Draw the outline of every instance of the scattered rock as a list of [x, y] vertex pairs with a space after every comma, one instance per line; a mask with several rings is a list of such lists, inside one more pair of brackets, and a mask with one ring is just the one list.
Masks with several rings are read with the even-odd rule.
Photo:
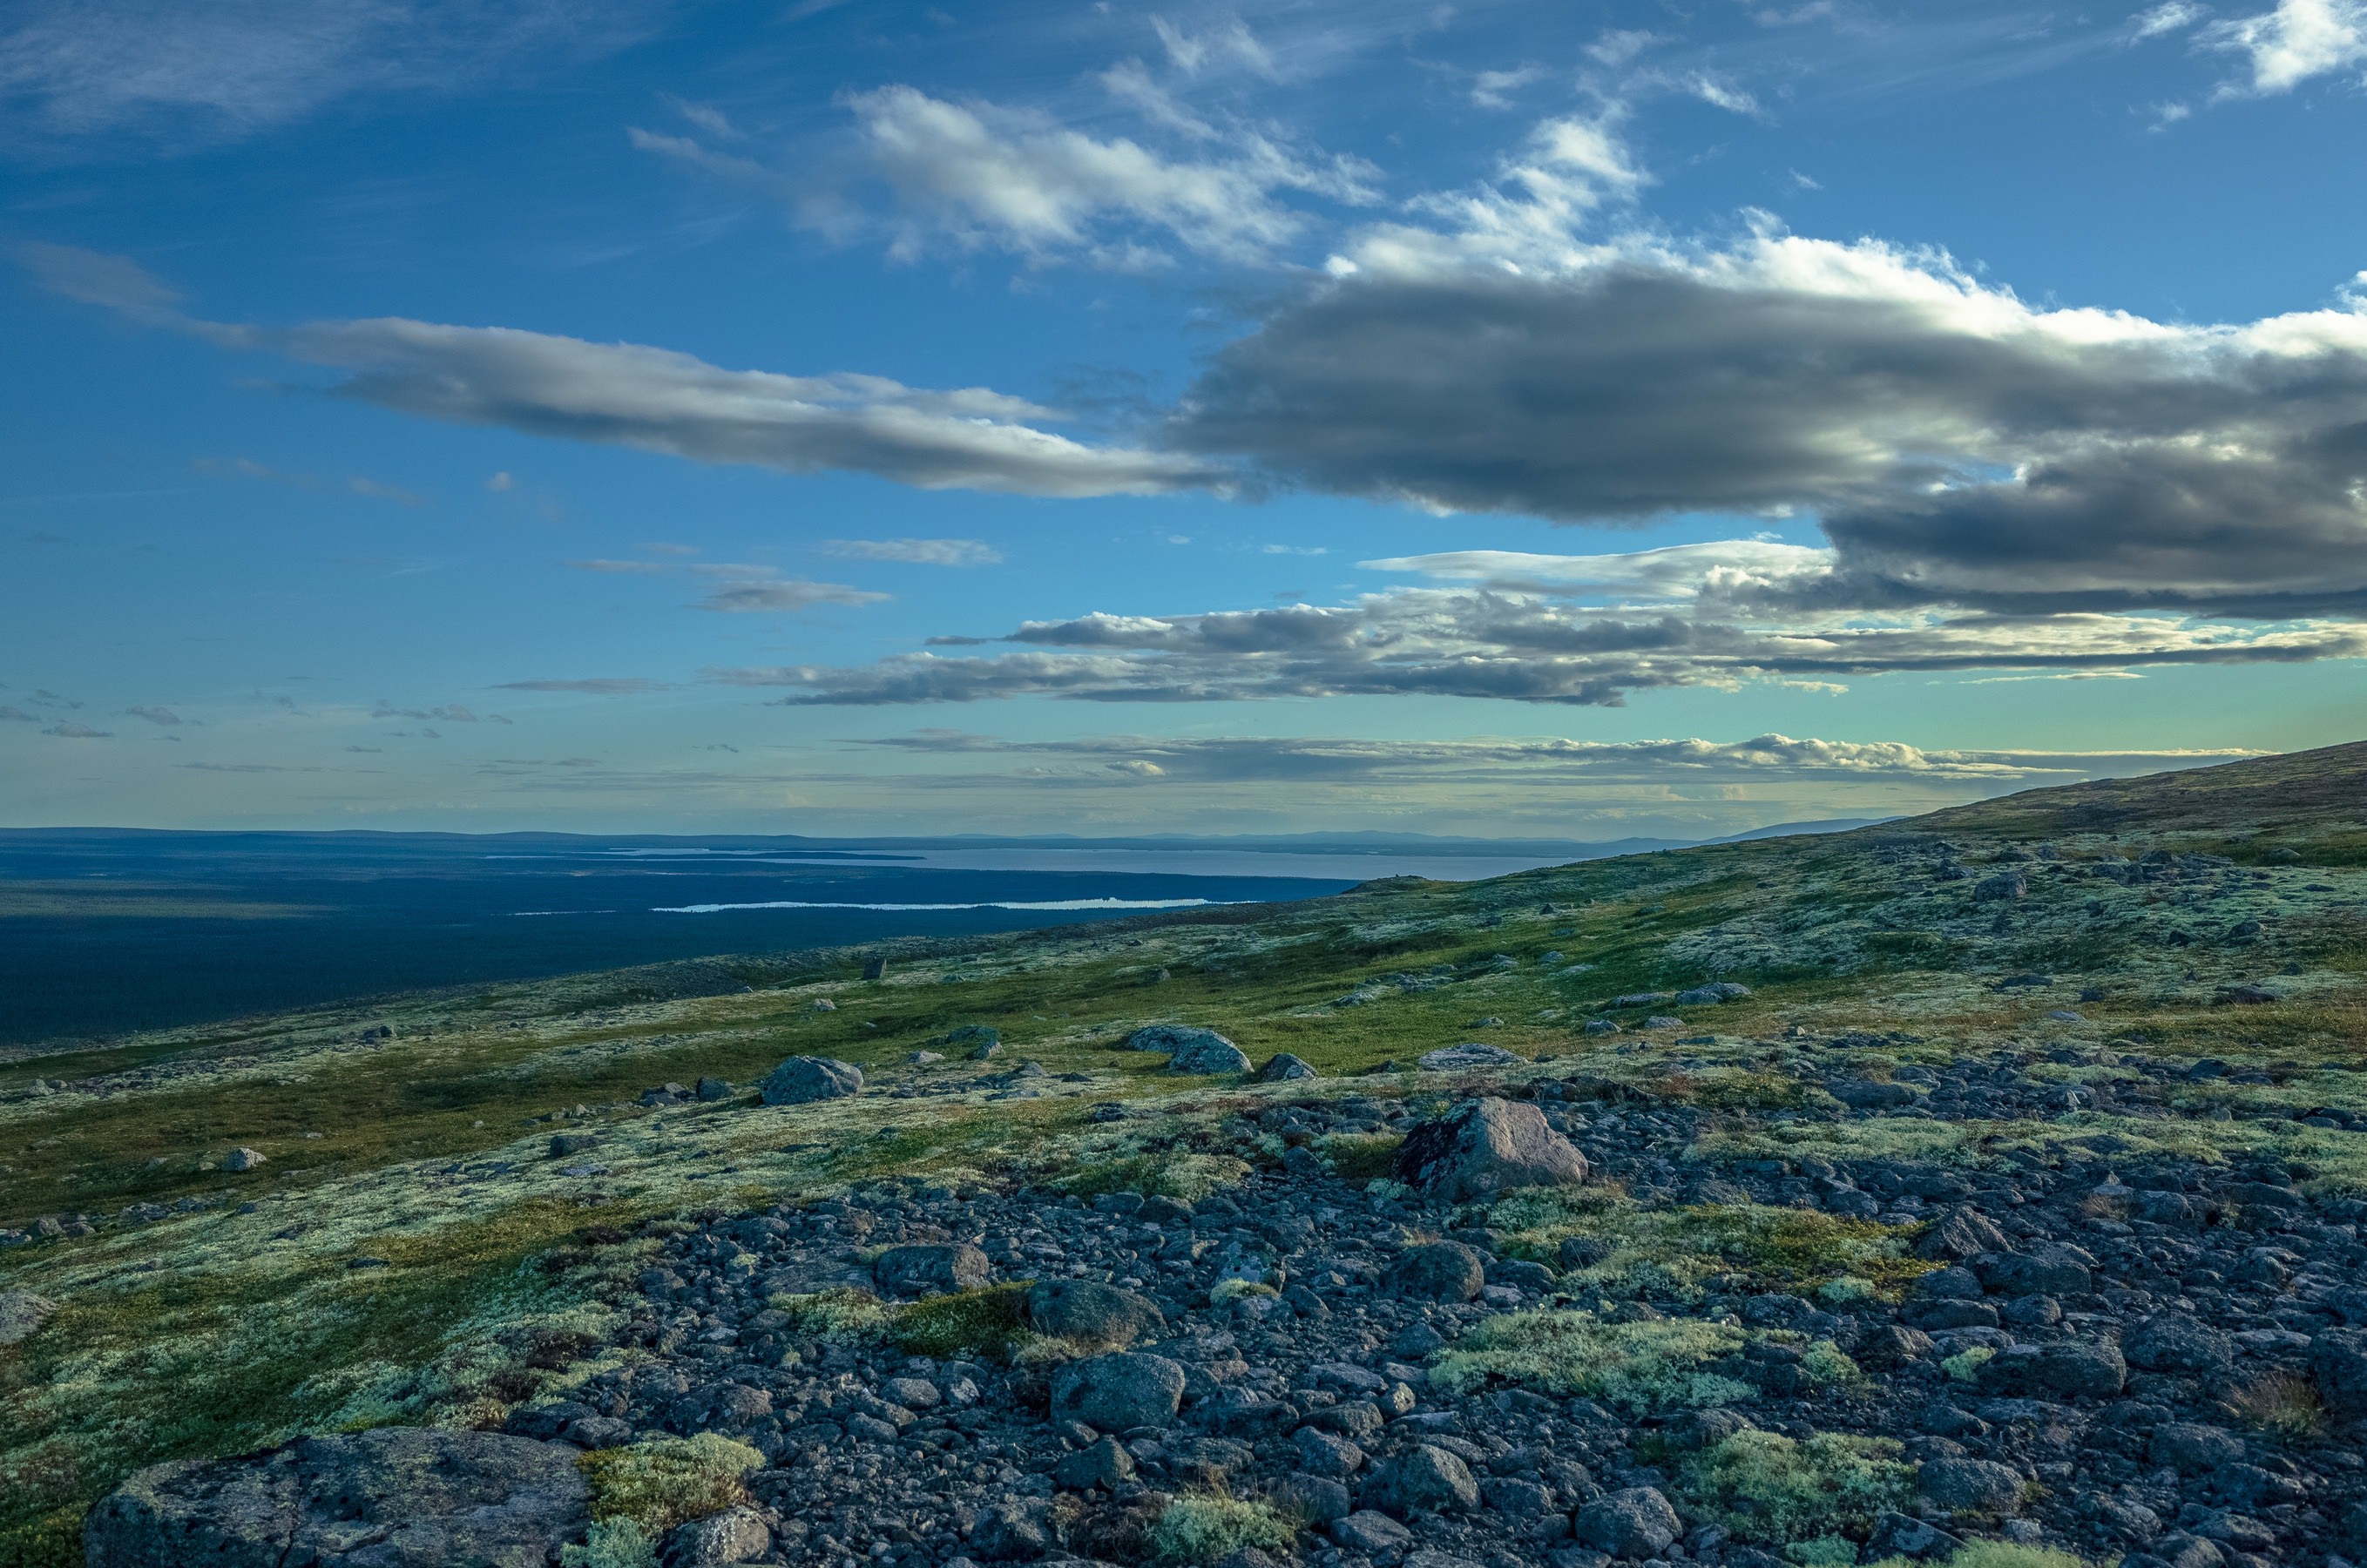
[[876, 1259], [872, 1272], [883, 1290], [896, 1295], [915, 1295], [929, 1292], [953, 1292], [981, 1288], [991, 1279], [991, 1266], [984, 1252], [968, 1244], [891, 1247]]
[[28, 1292], [13, 1290], [0, 1292], [0, 1347], [12, 1346], [25, 1341], [40, 1329], [57, 1310], [51, 1301]]
[[1360, 1506], [1401, 1519], [1417, 1513], [1468, 1510], [1478, 1506], [1478, 1488], [1463, 1459], [1443, 1448], [1421, 1443], [1380, 1466], [1368, 1477], [1359, 1495]]
[[1417, 1058], [1420, 1067], [1428, 1071], [1453, 1071], [1504, 1065], [1521, 1061], [1516, 1054], [1504, 1048], [1483, 1043], [1468, 1043], [1425, 1052]]
[[233, 1149], [221, 1162], [221, 1169], [232, 1172], [244, 1172], [257, 1168], [267, 1163], [267, 1156], [250, 1147], [242, 1146]]
[[1654, 1559], [1681, 1535], [1682, 1527], [1673, 1507], [1658, 1489], [1643, 1485], [1612, 1492], [1579, 1508], [1572, 1521], [1573, 1534], [1580, 1543], [1618, 1559]]
[[1055, 1418], [1078, 1421], [1105, 1433], [1121, 1433], [1139, 1427], [1165, 1427], [1173, 1422], [1187, 1381], [1182, 1366], [1163, 1357], [1143, 1353], [1115, 1353], [1067, 1364], [1056, 1370], [1051, 1384], [1051, 1410]]
[[1442, 1242], [1410, 1247], [1402, 1252], [1383, 1276], [1382, 1288], [1392, 1295], [1416, 1300], [1440, 1302], [1466, 1302], [1477, 1299], [1485, 1284], [1484, 1261], [1475, 1250], [1460, 1243]]
[[1165, 1318], [1154, 1303], [1135, 1292], [1091, 1280], [1040, 1280], [1030, 1288], [1025, 1303], [1028, 1323], [1035, 1332], [1068, 1340], [1083, 1347], [1110, 1350], [1122, 1349], [1139, 1339], [1164, 1333]]
[[1254, 1076], [1257, 1082], [1274, 1082], [1320, 1077], [1319, 1073], [1310, 1065], [1294, 1054], [1280, 1053], [1258, 1068]]

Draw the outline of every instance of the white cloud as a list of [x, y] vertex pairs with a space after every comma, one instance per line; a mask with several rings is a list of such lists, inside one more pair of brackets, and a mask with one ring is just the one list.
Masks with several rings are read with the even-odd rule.
[[[1035, 111], [936, 98], [910, 86], [893, 85], [853, 96], [866, 166], [892, 189], [898, 201], [894, 251], [906, 256], [922, 254], [941, 232], [966, 247], [993, 246], [1037, 256], [1079, 253], [1118, 263], [1134, 254], [1116, 230], [1148, 228], [1195, 252], [1232, 262], [1260, 259], [1302, 231], [1303, 219], [1272, 199], [1278, 189], [1300, 189], [1346, 200], [1369, 199], [1355, 165], [1306, 164], [1262, 136], [1243, 134], [1229, 158], [1171, 160], [1128, 138], [1096, 139]], [[1138, 101], [1146, 95], [1147, 80], [1126, 79]]]
[[501, 683], [499, 689], [608, 695], [636, 694], [673, 689], [672, 683], [645, 678], [583, 678], [534, 680]]
[[997, 564], [1005, 559], [1001, 552], [981, 541], [966, 539], [894, 538], [873, 540], [833, 539], [821, 542], [823, 552], [844, 558], [872, 559], [955, 567], [969, 567]]
[[2307, 80], [2367, 64], [2367, 4], [2360, 0], [2280, 0], [2272, 11], [2212, 25], [2201, 35], [2206, 45], [2246, 55], [2250, 81], [2223, 87], [2222, 96], [2264, 96], [2289, 92]]
[[225, 140], [301, 118], [333, 100], [363, 92], [456, 92], [526, 64], [543, 68], [610, 51], [647, 33], [668, 8], [663, 0], [16, 0], [0, 27], [0, 118], [15, 122], [17, 139], [52, 141], [120, 131], [178, 142]]

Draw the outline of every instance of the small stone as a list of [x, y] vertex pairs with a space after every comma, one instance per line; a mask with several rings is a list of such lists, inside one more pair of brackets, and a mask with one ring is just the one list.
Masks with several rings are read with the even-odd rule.
[[1302, 1467], [1307, 1472], [1319, 1476], [1344, 1477], [1352, 1475], [1365, 1464], [1365, 1451], [1355, 1442], [1309, 1425], [1300, 1428], [1293, 1437]]
[[51, 1301], [28, 1292], [13, 1290], [0, 1292], [0, 1347], [12, 1346], [28, 1339], [55, 1314], [56, 1306]]
[[882, 1395], [896, 1404], [913, 1411], [930, 1410], [942, 1402], [942, 1391], [933, 1382], [921, 1377], [901, 1376], [886, 1379], [881, 1385]]
[[1120, 1350], [1138, 1339], [1165, 1331], [1165, 1317], [1155, 1304], [1140, 1294], [1090, 1280], [1050, 1280], [1038, 1281], [1029, 1289], [1025, 1306], [1029, 1325], [1036, 1332], [1094, 1348]]
[[1302, 1058], [1291, 1053], [1279, 1053], [1256, 1070], [1254, 1082], [1274, 1082], [1316, 1078], [1320, 1076], [1315, 1068]]
[[2122, 1343], [2127, 1362], [2147, 1371], [2203, 1377], [2225, 1370], [2233, 1362], [2234, 1346], [2226, 1335], [2184, 1312], [2165, 1312], [2147, 1319]]
[[1427, 1071], [1456, 1071], [1517, 1063], [1522, 1059], [1514, 1053], [1502, 1047], [1482, 1043], [1467, 1043], [1426, 1052], [1417, 1058], [1419, 1066]]
[[730, 1099], [734, 1089], [729, 1081], [717, 1077], [708, 1077], [698, 1079], [695, 1089], [697, 1100], [711, 1103]]
[[267, 1156], [250, 1147], [242, 1146], [232, 1150], [221, 1162], [221, 1169], [232, 1172], [243, 1172], [255, 1169], [267, 1163]]
[[2244, 1440], [2224, 1428], [2197, 1423], [2171, 1422], [2157, 1427], [2149, 1441], [2148, 1455], [2153, 1464], [2169, 1466], [2190, 1474], [2208, 1474], [2243, 1462], [2248, 1455]]

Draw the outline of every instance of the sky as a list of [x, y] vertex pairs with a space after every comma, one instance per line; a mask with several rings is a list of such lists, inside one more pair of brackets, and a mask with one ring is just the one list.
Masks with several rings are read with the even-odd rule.
[[2367, 0], [2041, 7], [1940, 0], [902, 4], [900, 0], [18, 0], [0, 30], [0, 824], [879, 834], [1389, 831], [1492, 836], [1710, 836], [1787, 820], [1894, 815], [2022, 788], [2334, 743], [2367, 729]]

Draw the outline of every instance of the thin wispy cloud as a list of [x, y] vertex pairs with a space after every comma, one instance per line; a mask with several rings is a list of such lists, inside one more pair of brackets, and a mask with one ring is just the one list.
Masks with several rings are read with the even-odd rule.
[[881, 560], [954, 567], [971, 567], [999, 564], [1005, 558], [1001, 552], [984, 542], [969, 539], [894, 538], [872, 540], [834, 539], [822, 541], [820, 547], [824, 553], [844, 558]]

